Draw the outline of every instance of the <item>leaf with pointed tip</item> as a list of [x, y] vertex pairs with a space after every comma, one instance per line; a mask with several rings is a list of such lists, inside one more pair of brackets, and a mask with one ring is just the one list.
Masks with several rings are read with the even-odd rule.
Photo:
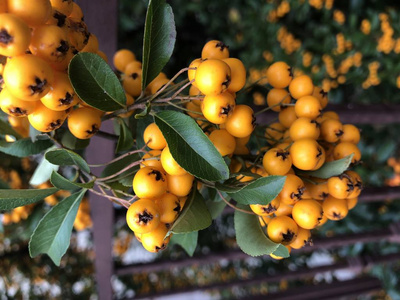
[[0, 190], [0, 210], [8, 210], [13, 209], [17, 207], [28, 205], [42, 200], [58, 191], [58, 188], [49, 188], [47, 189], [6, 189]]
[[194, 120], [190, 117], [180, 112], [167, 110], [155, 113], [155, 122], [163, 134], [166, 140], [171, 153], [173, 157], [178, 163], [183, 168], [188, 172], [198, 178], [210, 181], [215, 181], [229, 178], [229, 170], [224, 160], [218, 151]]
[[16, 139], [20, 139], [21, 137], [8, 123], [3, 121], [4, 120], [0, 120], [0, 134], [3, 135], [11, 135], [15, 137]]
[[195, 189], [193, 189], [187, 200], [183, 209], [179, 216], [170, 229], [170, 232], [175, 233], [187, 233], [204, 229], [210, 226], [212, 222], [211, 216], [208, 210], [204, 200], [200, 193]]
[[134, 140], [130, 131], [123, 119], [119, 118], [118, 117], [117, 121], [119, 124], [119, 137], [117, 145], [115, 152], [117, 153], [119, 152], [128, 150], [132, 148], [134, 144]]
[[236, 210], [234, 216], [234, 224], [236, 233], [236, 237], [237, 243], [243, 252], [251, 256], [257, 256], [268, 255], [272, 253], [276, 254], [282, 257], [288, 257], [289, 253], [285, 246], [280, 247], [281, 245], [273, 242], [269, 239], [263, 231], [260, 224], [258, 220], [258, 216], [245, 213]]
[[126, 96], [118, 78], [106, 62], [99, 56], [93, 53], [81, 52], [74, 56], [69, 65], [69, 77], [75, 91], [82, 100], [89, 105], [103, 111], [114, 111], [126, 107]]
[[57, 172], [53, 172], [50, 179], [51, 183], [56, 187], [63, 190], [70, 190], [72, 191], [83, 188], [89, 189], [93, 187], [94, 185], [94, 181], [93, 181], [86, 183], [79, 183], [71, 181], [67, 179], [58, 173]]
[[49, 211], [41, 220], [33, 233], [29, 242], [29, 252], [31, 257], [35, 257], [40, 254], [43, 253], [47, 254], [58, 267], [60, 264], [61, 258], [65, 253], [69, 247], [71, 234], [74, 221], [81, 201], [86, 191], [85, 188], [79, 192], [73, 194], [60, 202]]
[[333, 176], [337, 176], [341, 174], [345, 171], [347, 170], [351, 163], [354, 154], [345, 157], [341, 159], [324, 163], [322, 167], [317, 170], [313, 171], [302, 171], [301, 174], [305, 174], [314, 177], [325, 179], [329, 178]]
[[13, 142], [0, 141], [0, 151], [13, 156], [20, 157], [26, 157], [32, 155], [38, 154], [54, 145], [52, 141], [47, 139], [48, 140], [37, 140], [36, 142], [32, 142], [30, 138], [22, 138], [24, 139], [17, 140]]
[[56, 149], [49, 151], [45, 154], [45, 158], [50, 162], [56, 165], [63, 166], [69, 165], [67, 166], [73, 165], [77, 166], [86, 172], [90, 173], [90, 168], [86, 162], [81, 156], [74, 152], [70, 150], [64, 149]]
[[[266, 205], [276, 198], [281, 191], [284, 185], [286, 178], [285, 176], [268, 176], [259, 178], [251, 182], [247, 185], [242, 187], [238, 190], [234, 191], [232, 187], [227, 188], [222, 191], [226, 191], [228, 195], [236, 201], [241, 204], [247, 205], [252, 204], [257, 204]], [[221, 188], [222, 186], [216, 184], [216, 188]]]
[[169, 60], [172, 54], [175, 45], [176, 35], [174, 16], [171, 6], [164, 0], [150, 0], [147, 10], [145, 25], [143, 44], [142, 78], [142, 90], [144, 91], [148, 84], [158, 75]]
[[198, 231], [194, 231], [192, 232], [181, 234], [173, 234], [170, 241], [170, 244], [177, 244], [181, 246], [186, 252], [190, 257], [192, 257], [196, 248], [198, 240]]
[[59, 167], [60, 166], [50, 163], [44, 156], [41, 161], [35, 170], [29, 182], [30, 185], [37, 186], [46, 182], [49, 180], [53, 171], [58, 171]]

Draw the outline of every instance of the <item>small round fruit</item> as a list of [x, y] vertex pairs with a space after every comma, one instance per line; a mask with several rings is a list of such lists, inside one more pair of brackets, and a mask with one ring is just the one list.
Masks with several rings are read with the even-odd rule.
[[188, 68], [188, 79], [190, 82], [193, 81], [192, 84], [193, 86], [197, 87], [196, 82], [194, 81], [196, 73], [198, 66], [204, 61], [200, 58], [196, 58], [198, 59], [193, 60], [190, 64]]
[[142, 161], [140, 165], [141, 168], [148, 166], [155, 167], [159, 169], [162, 169], [161, 158], [161, 150], [151, 150], [145, 154], [142, 158]]
[[312, 96], [316, 97], [320, 102], [320, 104], [323, 110], [327, 105], [328, 103], [328, 93], [326, 92], [321, 88], [317, 86], [315, 86], [314, 89]]
[[295, 106], [295, 110], [297, 117], [304, 117], [309, 118], [314, 120], [315, 119], [321, 114], [322, 108], [318, 99], [312, 96], [303, 96], [297, 100]]
[[351, 178], [350, 179], [353, 185], [353, 190], [349, 195], [348, 197], [349, 199], [358, 197], [360, 194], [363, 188], [363, 185], [362, 180], [359, 174], [354, 171], [349, 170], [344, 173]]
[[167, 174], [168, 191], [173, 194], [179, 197], [183, 197], [187, 196], [190, 192], [192, 188], [193, 184], [194, 176], [188, 173], [187, 174], [181, 175], [180, 176], [172, 175]]
[[250, 207], [254, 213], [255, 213], [260, 216], [269, 216], [275, 213], [276, 212], [280, 205], [280, 200], [279, 195], [268, 204], [266, 205], [260, 205], [256, 204], [250, 205]]
[[285, 183], [279, 195], [280, 195], [281, 202], [286, 204], [289, 205], [293, 205], [298, 201], [303, 199], [303, 195], [305, 191], [305, 186], [303, 181], [298, 176], [291, 174], [287, 174]]
[[26, 116], [32, 113], [36, 108], [38, 101], [24, 101], [17, 98], [12, 95], [7, 88], [6, 86], [1, 92], [0, 95], [0, 105], [2, 110], [7, 114], [11, 116], [20, 117]]
[[282, 110], [282, 106], [285, 104], [289, 104], [291, 102], [291, 98], [289, 93], [288, 93], [286, 89], [282, 89], [272, 88], [268, 93], [267, 97], [267, 101], [268, 107], [272, 108], [270, 109], [276, 112], [280, 112]]
[[337, 160], [341, 159], [350, 155], [353, 154], [352, 163], [357, 163], [360, 161], [361, 157], [361, 152], [359, 148], [354, 144], [349, 142], [341, 142], [335, 146], [333, 153], [334, 159]]
[[49, 0], [37, 0], [33, 1], [19, 0], [8, 0], [8, 12], [18, 16], [31, 26], [36, 26], [40, 25], [45, 24], [50, 17], [52, 12], [52, 8], [51, 4]]
[[330, 195], [338, 199], [347, 199], [354, 189], [354, 186], [349, 176], [344, 176], [340, 175], [338, 176], [334, 176], [328, 179], [327, 182], [328, 190]]
[[153, 200], [145, 199], [140, 199], [135, 202], [129, 206], [126, 216], [126, 220], [128, 225], [130, 229], [136, 233], [141, 234], [145, 233], [150, 232], [157, 228], [160, 223], [160, 215], [156, 205]]
[[221, 124], [225, 123], [228, 117], [233, 113], [235, 106], [235, 99], [230, 92], [225, 92], [218, 95], [211, 95], [205, 96], [201, 104], [201, 109], [203, 114], [206, 119], [212, 123], [217, 124]]
[[67, 117], [67, 111], [55, 111], [51, 110], [45, 107], [39, 100], [35, 109], [32, 113], [28, 115], [29, 123], [37, 130], [43, 132], [49, 132], [58, 129], [64, 122]]
[[309, 229], [305, 229], [299, 226], [297, 235], [296, 239], [291, 242], [293, 243], [290, 243], [290, 247], [291, 247], [294, 249], [300, 249], [308, 245], [312, 245], [311, 233]]
[[233, 136], [239, 138], [247, 137], [253, 132], [255, 125], [256, 118], [255, 118], [253, 109], [246, 105], [237, 105], [234, 110], [232, 114], [228, 117], [225, 123], [225, 127], [228, 132]]
[[288, 87], [293, 78], [292, 70], [291, 67], [284, 62], [276, 62], [273, 64], [268, 68], [266, 76], [267, 76], [268, 83], [275, 88], [279, 88], [282, 89]]
[[222, 60], [226, 63], [227, 63], [231, 70], [231, 80], [230, 84], [228, 88], [228, 91], [233, 92], [237, 92], [243, 88], [246, 82], [246, 70], [243, 64], [239, 59], [235, 58], [229, 58]]
[[267, 227], [267, 233], [269, 237], [273, 242], [277, 243], [281, 243], [284, 245], [288, 245], [297, 237], [298, 227], [295, 221], [291, 218], [287, 216], [280, 216], [272, 219], [269, 223]]
[[158, 197], [162, 195], [167, 191], [167, 187], [166, 174], [161, 170], [157, 168], [153, 167], [144, 167], [139, 170], [135, 175], [133, 181], [133, 189], [136, 195], [140, 198], [154, 198]]
[[275, 211], [275, 216], [287, 216], [291, 215], [293, 207], [294, 206], [286, 204], [281, 201], [279, 206], [276, 212]]
[[347, 142], [355, 144], [358, 144], [360, 140], [360, 131], [357, 127], [352, 124], [344, 124], [343, 127], [343, 134], [339, 137], [340, 142]]
[[101, 124], [101, 119], [98, 113], [94, 109], [87, 107], [82, 107], [77, 109], [76, 109], [71, 112], [68, 118], [68, 127], [70, 131], [76, 138], [81, 139], [89, 139], [99, 131]]
[[224, 59], [229, 58], [229, 47], [222, 42], [217, 40], [211, 40], [205, 44], [202, 50], [201, 58], [204, 60], [207, 59], [220, 59], [220, 60]]
[[139, 96], [141, 94], [142, 72], [142, 66], [141, 62], [136, 61], [132, 61], [127, 64], [124, 71], [123, 80], [123, 86], [125, 91], [129, 94], [135, 97]]
[[292, 160], [294, 166], [302, 170], [311, 170], [315, 169], [319, 166], [322, 165], [325, 160], [325, 152], [322, 146], [318, 144], [317, 140], [311, 139], [301, 139], [294, 142], [290, 148], [290, 153]]
[[319, 128], [320, 126], [318, 122], [309, 118], [304, 117], [300, 117], [293, 122], [289, 130], [290, 136], [290, 138], [294, 141], [307, 138], [317, 140], [320, 134], [320, 130]]
[[320, 138], [330, 143], [334, 143], [338, 141], [339, 139], [343, 134], [343, 127], [342, 123], [338, 120], [334, 119], [327, 119], [320, 123]]
[[136, 58], [133, 52], [127, 49], [120, 49], [114, 54], [113, 59], [113, 63], [116, 69], [121, 72], [124, 72], [126, 65], [131, 62], [136, 60]]
[[48, 108], [57, 111], [64, 111], [69, 108], [74, 106], [79, 103], [79, 99], [75, 92], [69, 79], [67, 74], [59, 72], [55, 72], [55, 77], [54, 82], [51, 89], [45, 96], [41, 98], [41, 102]]
[[52, 7], [58, 11], [59, 12], [67, 16], [71, 14], [73, 9], [73, 1], [71, 0], [50, 0]]
[[289, 91], [292, 97], [296, 99], [298, 99], [304, 96], [312, 95], [314, 88], [314, 86], [310, 77], [306, 75], [303, 75], [296, 77], [290, 82], [289, 87]]
[[323, 216], [323, 212], [321, 204], [315, 200], [301, 200], [296, 203], [293, 208], [292, 212], [292, 216], [295, 221], [297, 225], [305, 229], [313, 229], [318, 226], [319, 223]]
[[166, 193], [160, 197], [155, 199], [155, 203], [158, 210], [160, 214], [160, 221], [163, 223], [171, 223], [175, 221], [179, 214], [181, 210], [181, 208], [179, 200], [177, 196], [173, 194], [169, 193]]
[[167, 146], [162, 150], [161, 157], [161, 163], [165, 172], [169, 174], [170, 175], [175, 175], [179, 176], [187, 174], [186, 170], [181, 167], [176, 161], [173, 157], [168, 146]]
[[60, 62], [66, 59], [70, 47], [67, 34], [63, 29], [55, 25], [42, 25], [44, 26], [37, 27], [33, 30], [31, 43], [30, 44], [29, 49], [33, 55], [40, 57], [46, 61], [55, 63]]
[[150, 232], [141, 235], [141, 241], [143, 246], [147, 251], [155, 253], [165, 249], [170, 241], [171, 235], [170, 235], [166, 238], [164, 237], [168, 234], [168, 229], [167, 224], [163, 223], [160, 223], [157, 228]]
[[290, 107], [285, 107], [280, 110], [278, 117], [279, 121], [284, 127], [289, 128], [290, 128], [293, 123], [297, 118], [297, 116], [295, 112], [295, 108], [292, 106], [288, 106]]
[[342, 219], [346, 217], [348, 213], [348, 207], [347, 200], [343, 199], [338, 199], [332, 196], [329, 196], [328, 198], [324, 200], [322, 206], [324, 213], [329, 220], [337, 221]]
[[203, 94], [208, 95], [216, 95], [220, 94], [225, 91], [229, 87], [231, 80], [231, 71], [229, 67], [226, 63], [221, 60], [213, 59], [208, 59], [202, 62], [197, 68], [195, 75], [195, 79], [196, 85]]
[[19, 55], [8, 60], [3, 73], [4, 82], [7, 87], [14, 96], [20, 99], [24, 99], [26, 101], [34, 101], [38, 100], [47, 94], [53, 84], [54, 76], [52, 68], [44, 60], [29, 54]]
[[23, 54], [28, 48], [31, 38], [31, 33], [29, 28], [27, 24], [21, 19], [15, 15], [6, 13], [2, 13], [0, 16], [0, 55], [7, 56], [15, 56]]
[[217, 129], [212, 132], [209, 136], [210, 141], [211, 141], [220, 153], [222, 157], [223, 156], [229, 155], [233, 153], [236, 147], [236, 141], [235, 139], [227, 130], [223, 129]]
[[144, 141], [149, 148], [156, 150], [161, 150], [165, 148], [167, 144], [165, 139], [161, 131], [155, 123], [150, 123], [146, 128], [143, 134], [143, 137]]
[[279, 148], [273, 148], [269, 150], [268, 150], [263, 157], [263, 165], [267, 173], [271, 175], [284, 175], [288, 173], [292, 166], [292, 159], [291, 159], [289, 151], [283, 150]]

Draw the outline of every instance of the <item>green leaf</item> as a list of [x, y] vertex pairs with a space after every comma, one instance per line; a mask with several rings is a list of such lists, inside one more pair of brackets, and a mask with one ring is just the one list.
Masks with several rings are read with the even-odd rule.
[[47, 189], [20, 189], [16, 190], [8, 189], [4, 189], [0, 190], [0, 210], [8, 210], [13, 209], [17, 207], [28, 205], [39, 201], [53, 194], [59, 190], [56, 188], [49, 188]]
[[176, 38], [176, 31], [173, 11], [169, 4], [167, 4], [165, 0], [150, 0], [149, 3], [146, 16], [145, 25], [143, 44], [142, 78], [142, 90], [144, 91], [148, 84], [158, 75], [169, 60], [172, 54]]
[[282, 189], [284, 185], [286, 178], [285, 176], [268, 176], [259, 178], [251, 182], [239, 190], [235, 192], [227, 192], [229, 196], [239, 203], [247, 205], [252, 204], [257, 204], [266, 205], [276, 198]]
[[58, 171], [59, 167], [60, 166], [50, 163], [44, 156], [41, 161], [35, 170], [29, 182], [30, 185], [37, 186], [46, 182], [49, 180], [53, 171]]
[[82, 53], [82, 52], [74, 56], [69, 65], [69, 77], [76, 93], [85, 103], [98, 109], [104, 111], [114, 111], [126, 107], [126, 96], [118, 78], [106, 62], [98, 55], [91, 53]]
[[11, 135], [15, 137], [16, 139], [20, 139], [21, 137], [8, 123], [3, 121], [4, 120], [0, 120], [0, 135]]
[[79, 167], [83, 170], [88, 173], [90, 172], [90, 168], [86, 162], [81, 156], [74, 152], [70, 150], [64, 149], [55, 149], [50, 151], [49, 151], [45, 154], [45, 158], [50, 162], [57, 165], [63, 166], [67, 166], [74, 165]]
[[397, 147], [397, 141], [391, 140], [386, 140], [377, 147], [376, 153], [377, 161], [381, 163], [385, 162], [388, 158], [392, 156]]
[[58, 173], [57, 172], [53, 172], [50, 179], [51, 183], [56, 187], [63, 190], [70, 190], [72, 191], [83, 188], [89, 189], [93, 187], [94, 185], [94, 181], [93, 181], [86, 183], [79, 183], [71, 181], [67, 179]]
[[[74, 150], [77, 150], [86, 148], [90, 143], [90, 140], [92, 139], [79, 139], [72, 135], [69, 130], [65, 130], [65, 132], [63, 132], [61, 139], [61, 143], [67, 148]], [[63, 129], [61, 128], [58, 130], [60, 131]]]
[[226, 206], [226, 203], [223, 201], [219, 201], [217, 202], [209, 200], [205, 202], [213, 220], [220, 216]]
[[161, 111], [155, 115], [155, 122], [163, 134], [168, 144], [171, 154], [181, 167], [191, 174], [198, 178], [210, 181], [215, 181], [229, 178], [229, 170], [224, 160], [218, 151], [194, 120], [190, 117], [182, 113], [174, 111]]
[[351, 163], [354, 154], [352, 154], [342, 159], [324, 163], [322, 167], [319, 169], [315, 171], [300, 172], [300, 174], [303, 174], [308, 175], [314, 177], [326, 179], [329, 178], [333, 176], [337, 176], [341, 174], [345, 171], [347, 170]]
[[271, 241], [266, 235], [263, 231], [260, 224], [258, 220], [258, 216], [253, 215], [241, 212], [236, 209], [234, 216], [234, 225], [235, 227], [237, 244], [243, 252], [251, 256], [257, 256], [268, 255], [277, 251], [278, 254], [283, 257], [288, 257], [289, 255], [288, 250], [284, 247], [278, 247], [281, 245]]
[[36, 142], [32, 142], [30, 138], [25, 138], [12, 142], [0, 141], [0, 151], [13, 156], [20, 157], [26, 157], [32, 155], [38, 154], [54, 145], [52, 141], [47, 139], [48, 140], [37, 140]]
[[115, 153], [128, 150], [132, 148], [134, 144], [134, 140], [130, 131], [130, 130], [124, 121], [120, 118], [118, 118], [117, 121], [120, 125], [119, 130], [119, 137]]
[[173, 234], [170, 241], [171, 244], [177, 244], [181, 246], [186, 252], [190, 257], [192, 257], [196, 248], [198, 240], [198, 231], [194, 231], [192, 232], [181, 234]]
[[193, 189], [186, 202], [184, 208], [180, 214], [178, 218], [171, 227], [170, 232], [174, 233], [187, 233], [204, 229], [210, 226], [212, 222], [212, 219], [204, 200], [200, 193], [195, 189]]
[[70, 243], [70, 238], [74, 221], [81, 201], [86, 191], [84, 188], [83, 190], [72, 195], [60, 202], [49, 211], [41, 220], [33, 233], [29, 242], [29, 251], [31, 257], [35, 257], [40, 254], [43, 253], [47, 254], [58, 267], [60, 264], [61, 258], [65, 253]]

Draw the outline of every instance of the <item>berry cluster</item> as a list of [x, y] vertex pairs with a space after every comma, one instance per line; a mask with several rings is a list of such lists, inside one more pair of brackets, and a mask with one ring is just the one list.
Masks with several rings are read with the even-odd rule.
[[165, 248], [170, 240], [170, 236], [165, 238], [169, 229], [180, 213], [192, 188], [194, 177], [183, 169], [179, 165], [172, 156], [165, 139], [157, 125], [152, 122], [144, 131], [143, 137], [146, 144], [151, 150], [144, 155], [141, 164], [141, 168], [135, 175], [133, 182], [133, 189], [136, 195], [139, 199], [130, 206], [127, 212], [126, 219], [131, 230], [134, 231], [137, 238], [143, 245], [145, 249], [151, 252], [157, 252]]
[[265, 131], [265, 137], [269, 145], [264, 150], [261, 170], [268, 175], [286, 175], [285, 185], [279, 195], [269, 205], [251, 205], [251, 209], [260, 217], [260, 223], [266, 227], [266, 232], [272, 241], [286, 245], [289, 250], [293, 248], [298, 249], [308, 244], [311, 239], [310, 230], [322, 225], [328, 220], [336, 221], [343, 219], [356, 204], [362, 187], [362, 181], [359, 175], [353, 171], [347, 171], [340, 175], [324, 179], [315, 178], [305, 175], [303, 171], [319, 170], [326, 162], [337, 160], [353, 154], [352, 163], [356, 164], [360, 161], [361, 153], [356, 144], [360, 141], [360, 133], [357, 127], [351, 124], [342, 124], [337, 114], [331, 111], [322, 113], [328, 102], [327, 94], [321, 88], [314, 86], [310, 77], [306, 75], [293, 76], [291, 68], [285, 62], [276, 62], [269, 67], [266, 74], [268, 82], [272, 87], [267, 96], [268, 108], [279, 113], [279, 122], [270, 124]]
[[85, 139], [92, 137], [99, 129], [101, 124], [101, 113], [95, 109], [87, 106], [76, 94], [71, 84], [67, 74], [68, 65], [74, 55], [79, 52], [89, 52], [96, 53], [106, 59], [105, 55], [99, 49], [98, 41], [95, 35], [89, 32], [83, 18], [83, 13], [79, 6], [71, 0], [39, 0], [35, 1], [17, 0], [1, 1], [0, 14], [0, 55], [1, 61], [0, 76], [1, 82], [0, 105], [2, 110], [10, 116], [21, 118], [28, 118], [30, 124], [40, 132], [50, 132], [60, 127], [68, 117], [68, 127], [72, 134], [78, 138]]

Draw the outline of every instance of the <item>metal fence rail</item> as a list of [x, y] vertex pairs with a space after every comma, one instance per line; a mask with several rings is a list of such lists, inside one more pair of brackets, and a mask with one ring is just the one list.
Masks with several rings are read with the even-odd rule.
[[357, 274], [361, 273], [364, 270], [378, 264], [396, 262], [400, 260], [400, 254], [398, 253], [381, 256], [363, 256], [351, 258], [341, 262], [330, 265], [314, 267], [315, 268], [303, 268], [299, 270], [284, 272], [273, 275], [264, 275], [249, 279], [241, 279], [228, 282], [217, 283], [205, 286], [198, 287], [198, 286], [185, 288], [187, 289], [166, 291], [155, 294], [140, 295], [134, 299], [143, 299], [155, 297], [168, 296], [198, 291], [213, 290], [219, 290], [228, 289], [240, 286], [258, 285], [268, 283], [279, 282], [282, 280], [291, 280], [309, 278], [319, 273], [332, 272], [340, 270], [349, 270]]
[[[115, 275], [120, 276], [142, 273], [156, 272], [168, 270], [176, 268], [182, 268], [197, 264], [198, 265], [211, 264], [223, 260], [227, 260], [231, 261], [249, 258], [248, 255], [239, 250], [232, 250], [219, 253], [216, 253], [173, 261], [173, 260], [156, 261], [154, 262], [143, 264], [135, 264], [119, 267], [115, 267]], [[311, 252], [317, 249], [332, 249], [345, 246], [352, 245], [358, 242], [367, 243], [385, 241], [398, 241], [400, 234], [400, 224], [396, 223], [388, 228], [380, 229], [369, 232], [365, 232], [345, 235], [339, 235], [328, 238], [317, 239], [313, 241], [313, 246], [308, 246], [297, 250], [293, 250], [292, 254], [303, 252]]]

